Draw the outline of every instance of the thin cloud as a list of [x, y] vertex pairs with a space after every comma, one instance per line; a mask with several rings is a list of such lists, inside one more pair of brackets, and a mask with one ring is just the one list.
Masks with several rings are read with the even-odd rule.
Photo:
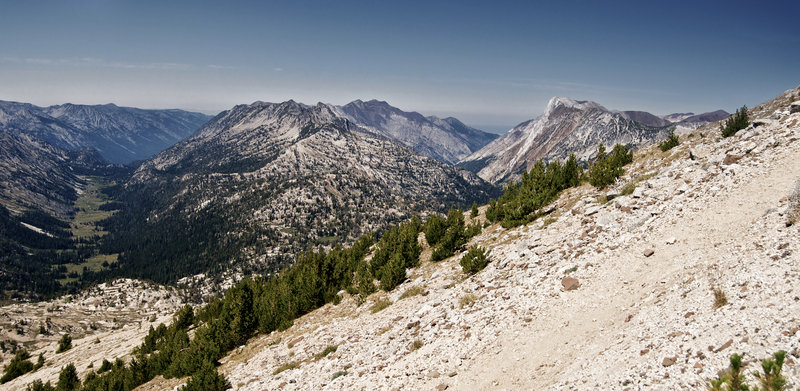
[[116, 68], [121, 69], [169, 70], [183, 70], [192, 68], [191, 64], [164, 62], [138, 63], [118, 61], [111, 61], [103, 59], [90, 57], [74, 58], [27, 58], [5, 57], [0, 60], [3, 63], [22, 63], [31, 65], [50, 66], [87, 67]]
[[284, 70], [284, 69], [280, 67], [277, 67], [273, 68], [273, 71], [278, 72], [283, 72]]
[[235, 67], [231, 66], [222, 65], [210, 64], [206, 67], [213, 69], [220, 69], [224, 70], [235, 69]]

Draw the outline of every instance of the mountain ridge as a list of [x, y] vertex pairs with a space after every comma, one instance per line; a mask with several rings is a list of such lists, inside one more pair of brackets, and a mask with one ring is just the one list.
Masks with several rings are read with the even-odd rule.
[[44, 107], [37, 106], [27, 103], [0, 101], [0, 130], [16, 134], [24, 133], [32, 135], [60, 148], [72, 150], [88, 147], [96, 148], [106, 160], [112, 163], [127, 163], [148, 158], [191, 134], [211, 117], [204, 114], [175, 109], [157, 110], [118, 106], [112, 103], [101, 105], [82, 105], [69, 103]]
[[534, 119], [521, 123], [502, 136], [460, 161], [459, 165], [477, 173], [485, 180], [497, 184], [504, 182], [519, 175], [541, 158], [549, 161], [566, 159], [569, 154], [574, 153], [580, 160], [587, 161], [595, 154], [599, 143], [609, 146], [619, 143], [635, 147], [641, 147], [664, 138], [678, 126], [692, 129], [705, 123], [722, 111], [691, 117], [698, 121], [673, 123], [646, 112], [627, 111], [623, 112], [609, 110], [598, 103], [590, 101], [580, 101], [564, 97], [552, 97], [548, 103], [542, 115]]

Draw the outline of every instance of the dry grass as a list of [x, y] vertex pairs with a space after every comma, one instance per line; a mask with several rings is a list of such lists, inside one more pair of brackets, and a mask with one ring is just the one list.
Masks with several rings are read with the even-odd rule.
[[337, 345], [331, 345], [326, 347], [323, 351], [315, 355], [314, 358], [317, 360], [321, 359], [327, 356], [332, 353], [337, 352], [335, 351], [339, 348], [338, 347]]
[[724, 306], [728, 304], [728, 300], [726, 294], [722, 290], [718, 288], [714, 288], [713, 290], [714, 296], [714, 301], [713, 308], [716, 309]]
[[471, 305], [476, 301], [478, 300], [478, 296], [472, 293], [470, 293], [463, 295], [459, 300], [459, 307], [462, 308], [462, 309]]
[[423, 346], [423, 342], [421, 340], [417, 339], [411, 343], [411, 344], [409, 348], [410, 351], [415, 351], [419, 349]]
[[294, 369], [298, 367], [299, 367], [300, 363], [298, 362], [291, 362], [284, 364], [277, 368], [273, 373], [273, 375], [276, 375], [284, 371]]
[[389, 307], [392, 303], [388, 298], [381, 298], [376, 301], [374, 305], [370, 308], [370, 311], [374, 314], [384, 309]]
[[404, 291], [400, 297], [401, 300], [407, 298], [419, 295], [424, 293], [425, 291], [425, 286], [416, 285], [411, 287]]

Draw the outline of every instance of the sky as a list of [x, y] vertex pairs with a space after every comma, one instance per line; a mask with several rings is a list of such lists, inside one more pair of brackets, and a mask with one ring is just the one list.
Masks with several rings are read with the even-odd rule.
[[106, 1], [0, 1], [0, 99], [47, 105], [66, 103], [97, 104], [111, 103], [146, 108], [176, 108], [215, 113], [246, 102], [294, 100], [309, 104], [320, 102], [343, 104], [356, 99], [380, 99], [402, 109], [427, 115], [454, 116], [471, 125], [498, 132], [541, 114], [551, 96], [564, 96], [580, 100], [593, 100], [610, 109], [649, 111], [658, 115], [679, 112], [732, 111], [744, 104], [752, 107], [800, 84], [800, 32], [796, 16], [800, 14], [800, 1], [658, 1], [444, 1]]

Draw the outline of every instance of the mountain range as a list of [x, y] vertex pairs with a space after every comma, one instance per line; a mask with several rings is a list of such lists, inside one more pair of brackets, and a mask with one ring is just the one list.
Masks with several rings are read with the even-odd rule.
[[0, 101], [0, 131], [15, 134], [29, 134], [60, 148], [74, 150], [89, 147], [96, 149], [105, 160], [112, 163], [128, 163], [133, 161], [146, 159], [190, 135], [207, 121], [211, 117], [205, 114], [179, 110], [149, 110], [127, 107], [120, 107], [113, 104], [99, 105], [79, 105], [70, 103], [45, 107], [41, 107], [26, 103]]
[[335, 107], [350, 120], [365, 128], [398, 141], [408, 146], [421, 155], [433, 158], [443, 162], [454, 164], [497, 138], [496, 134], [489, 133], [467, 126], [454, 117], [448, 117], [443, 119], [433, 116], [426, 117], [416, 112], [406, 112], [391, 106], [385, 101], [372, 100], [366, 101], [356, 100], [343, 106]]
[[[255, 102], [249, 105], [240, 105], [219, 114], [193, 135], [142, 164], [115, 195], [124, 205], [108, 224], [109, 236], [108, 251], [122, 253], [120, 261], [123, 272], [164, 282], [217, 267], [228, 268], [228, 262], [275, 270], [290, 261], [296, 253], [336, 243], [348, 243], [362, 235], [415, 215], [444, 210], [450, 206], [484, 202], [497, 195], [497, 189], [466, 170], [423, 156], [373, 128], [362, 127], [343, 114], [341, 108], [329, 104], [305, 105], [290, 100], [282, 103]], [[136, 244], [129, 243], [129, 238], [136, 238]]]
[[[487, 201], [498, 194], [499, 185], [542, 157], [551, 161], [575, 152], [583, 161], [591, 157], [598, 143], [641, 145], [663, 138], [675, 125], [657, 126], [667, 119], [640, 112], [612, 112], [596, 103], [554, 97], [543, 116], [519, 125], [501, 137], [474, 129], [453, 118], [426, 117], [416, 112], [405, 112], [379, 100], [357, 100], [345, 105], [257, 102], [235, 106], [206, 121], [206, 116], [175, 110], [142, 110], [111, 105], [97, 106], [62, 105], [43, 108], [24, 103], [0, 102], [0, 136], [4, 137], [0, 154], [2, 202], [12, 221], [28, 211], [41, 212], [70, 223], [76, 210], [76, 199], [91, 185], [117, 183], [103, 190], [107, 199], [92, 207], [114, 212], [108, 219], [96, 222], [98, 232], [109, 232], [106, 237], [91, 239], [92, 252], [71, 248], [73, 261], [83, 254], [120, 260], [90, 278], [104, 278], [102, 273], [170, 282], [199, 273], [215, 276], [237, 272], [273, 271], [291, 262], [299, 252], [327, 248], [336, 243], [350, 243], [363, 234], [384, 229], [390, 224], [414, 216]], [[110, 150], [114, 156], [143, 156], [153, 151], [160, 153], [130, 168], [105, 164]], [[479, 175], [453, 165], [456, 161]], [[42, 248], [43, 254], [64, 249]], [[201, 120], [205, 123], [196, 130], [189, 129]], [[680, 115], [681, 122], [693, 116]]]
[[[596, 153], [599, 143], [609, 146], [619, 143], [637, 148], [663, 139], [678, 126], [692, 128], [727, 117], [727, 112], [721, 111], [699, 115], [673, 116], [658, 117], [647, 112], [635, 111], [618, 112], [609, 110], [594, 101], [579, 101], [568, 98], [554, 97], [549, 102], [544, 112], [540, 117], [522, 123], [476, 152], [461, 160], [459, 165], [474, 172], [487, 181], [498, 184], [518, 176], [523, 170], [527, 170], [540, 159], [548, 161], [564, 159], [573, 152], [580, 160], [587, 161]], [[672, 122], [667, 118], [680, 119], [680, 122]]]

